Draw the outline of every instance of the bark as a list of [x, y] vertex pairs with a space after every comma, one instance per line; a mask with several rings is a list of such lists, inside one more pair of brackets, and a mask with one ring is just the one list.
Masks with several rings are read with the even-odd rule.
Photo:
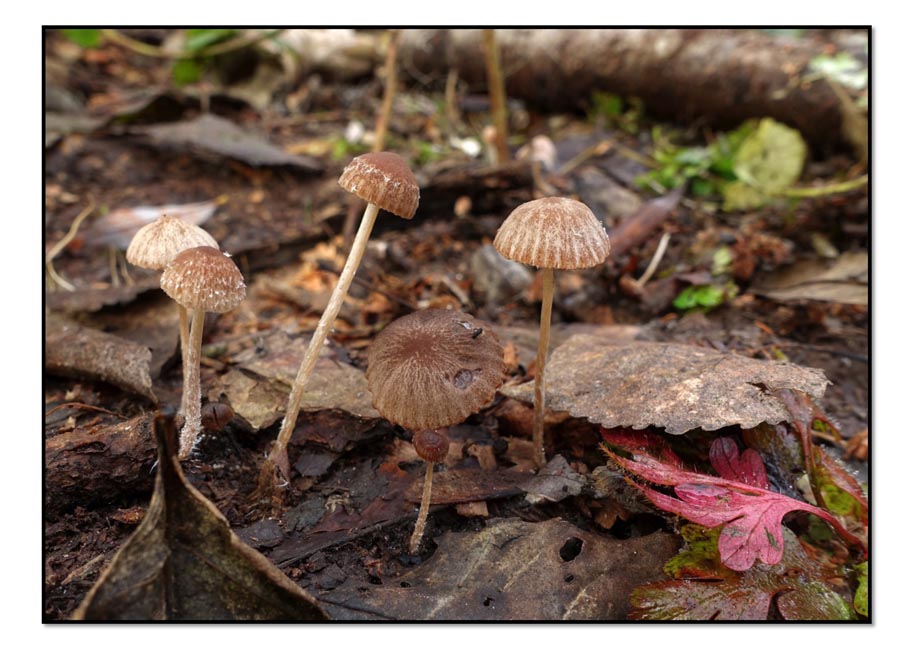
[[[839, 99], [824, 79], [801, 82], [809, 61], [824, 50], [824, 44], [805, 39], [778, 37], [750, 30], [710, 29], [599, 29], [595, 30], [533, 29], [495, 30], [506, 78], [506, 93], [544, 110], [567, 110], [588, 108], [594, 89], [639, 98], [655, 116], [687, 124], [703, 123], [715, 128], [730, 128], [749, 118], [768, 116], [799, 129], [812, 145], [835, 144], [842, 139], [842, 113]], [[484, 59], [480, 30], [440, 30], [403, 30], [400, 45], [400, 68], [419, 81], [454, 70], [475, 88], [486, 88]]]
[[58, 434], [45, 442], [45, 495], [47, 507], [55, 511], [76, 506], [88, 506], [101, 503], [105, 504], [151, 492], [155, 475], [151, 471], [157, 456], [156, 444], [151, 433], [152, 412], [131, 419], [116, 425], [97, 429], [89, 428]]

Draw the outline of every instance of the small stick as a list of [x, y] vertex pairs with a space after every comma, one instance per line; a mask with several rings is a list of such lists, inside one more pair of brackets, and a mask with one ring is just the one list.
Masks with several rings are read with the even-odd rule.
[[391, 30], [385, 60], [385, 82], [384, 93], [380, 110], [376, 124], [374, 143], [372, 147], [372, 152], [383, 151], [397, 87], [397, 67], [396, 63], [400, 30]]
[[95, 205], [93, 198], [88, 196], [88, 204], [75, 218], [69, 230], [63, 238], [55, 244], [47, 254], [46, 267], [51, 279], [66, 290], [71, 291], [75, 291], [75, 286], [70, 283], [58, 275], [53, 265], [53, 260], [75, 237], [80, 226], [85, 219], [93, 212]]
[[509, 161], [507, 117], [505, 89], [499, 50], [493, 29], [484, 29], [482, 33], [485, 52], [486, 69], [488, 82], [492, 121], [496, 131], [496, 145], [498, 161], [501, 165]]
[[655, 272], [664, 255], [671, 237], [670, 232], [664, 232], [662, 236], [655, 252], [646, 270], [636, 282], [636, 286], [643, 287]]

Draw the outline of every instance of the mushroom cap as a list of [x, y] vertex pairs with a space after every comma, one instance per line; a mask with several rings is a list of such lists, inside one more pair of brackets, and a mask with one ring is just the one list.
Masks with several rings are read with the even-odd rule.
[[494, 240], [494, 247], [504, 256], [512, 260], [542, 268], [573, 269], [593, 267], [602, 263], [610, 254], [610, 242], [601, 222], [586, 205], [576, 200], [558, 197], [548, 197], [524, 203], [512, 211], [500, 227]]
[[380, 208], [407, 219], [411, 219], [417, 210], [419, 199], [419, 190], [416, 179], [405, 161], [399, 155], [389, 152], [374, 152], [357, 156], [345, 168], [338, 181], [341, 187]]
[[159, 270], [165, 268], [182, 250], [202, 246], [208, 246], [218, 249], [218, 244], [210, 234], [201, 228], [176, 217], [164, 215], [158, 219], [140, 228], [133, 237], [126, 251], [126, 260], [137, 267]]
[[201, 246], [182, 251], [171, 261], [162, 274], [160, 285], [166, 294], [184, 307], [209, 312], [223, 313], [235, 308], [246, 296], [246, 288], [242, 275], [230, 256], [210, 246]]
[[367, 377], [370, 391], [373, 395], [373, 405], [385, 419], [415, 431], [457, 424], [492, 400], [503, 379], [504, 368], [502, 347], [497, 337], [485, 323], [459, 311], [433, 309], [420, 311], [397, 319], [377, 335], [369, 351]]
[[413, 445], [418, 455], [423, 459], [429, 462], [442, 462], [447, 455], [449, 448], [449, 441], [446, 435], [441, 432], [431, 429], [416, 432], [413, 437]]

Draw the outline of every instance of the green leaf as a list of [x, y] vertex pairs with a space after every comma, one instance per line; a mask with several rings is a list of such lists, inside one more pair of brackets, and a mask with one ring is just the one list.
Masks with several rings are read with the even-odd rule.
[[868, 72], [864, 64], [847, 52], [839, 52], [833, 56], [821, 55], [814, 58], [808, 63], [810, 71], [819, 73], [848, 88], [855, 90], [862, 90], [868, 86]]
[[195, 59], [183, 59], [177, 61], [173, 64], [171, 72], [173, 79], [177, 85], [182, 86], [197, 82], [201, 79], [205, 66], [203, 62]]
[[189, 52], [198, 52], [212, 45], [229, 39], [236, 35], [236, 30], [219, 28], [220, 29], [187, 29], [186, 34], [185, 49]]
[[723, 209], [726, 211], [734, 211], [753, 210], [767, 203], [770, 199], [767, 195], [741, 181], [736, 180], [730, 182], [724, 183], [721, 188], [721, 192], [724, 200]]
[[868, 571], [869, 573], [868, 561], [863, 563], [855, 566], [859, 582], [854, 597], [853, 605], [855, 610], [861, 615], [869, 617], [869, 604]]
[[795, 183], [800, 178], [806, 154], [806, 146], [799, 132], [770, 118], [765, 118], [760, 121], [757, 131], [745, 139], [736, 153], [734, 161], [734, 171], [738, 178], [746, 184], [768, 194], [774, 194]]
[[102, 40], [101, 29], [63, 29], [62, 32], [68, 39], [83, 48], [95, 48], [99, 46]]

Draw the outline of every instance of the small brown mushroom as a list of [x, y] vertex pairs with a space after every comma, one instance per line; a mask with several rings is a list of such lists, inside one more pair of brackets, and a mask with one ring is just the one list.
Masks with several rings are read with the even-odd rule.
[[419, 201], [419, 189], [415, 178], [408, 166], [398, 155], [388, 152], [376, 152], [362, 155], [353, 159], [344, 170], [338, 182], [341, 187], [365, 200], [368, 204], [339, 280], [321, 317], [294, 381], [279, 434], [263, 466], [257, 494], [261, 496], [269, 493], [274, 485], [276, 468], [281, 474], [285, 484], [289, 478], [288, 462], [286, 448], [295, 427], [304, 391], [327, 335], [331, 330], [363, 255], [379, 209], [383, 209], [407, 219], [414, 217]]
[[528, 202], [514, 209], [499, 228], [493, 244], [501, 254], [509, 259], [541, 268], [543, 287], [539, 342], [535, 364], [533, 441], [535, 463], [540, 467], [546, 462], [543, 441], [544, 400], [543, 377], [548, 350], [554, 286], [553, 269], [578, 269], [596, 266], [604, 262], [610, 252], [610, 242], [601, 222], [585, 204], [575, 200], [558, 197], [549, 197]]
[[184, 363], [184, 390], [187, 395], [184, 414], [185, 422], [181, 432], [179, 456], [182, 460], [188, 456], [196, 443], [201, 430], [201, 390], [199, 374], [199, 363], [205, 312], [224, 313], [237, 307], [246, 295], [246, 287], [242, 275], [231, 257], [210, 246], [202, 246], [189, 249], [179, 253], [166, 268], [161, 279], [161, 288], [174, 300], [184, 307], [193, 309], [187, 353]]
[[410, 552], [416, 553], [424, 531], [430, 500], [433, 465], [446, 457], [447, 443], [443, 434], [434, 429], [459, 423], [491, 401], [503, 380], [503, 351], [498, 339], [488, 325], [462, 312], [436, 309], [416, 312], [396, 320], [378, 334], [369, 350], [369, 365], [366, 373], [374, 407], [389, 421], [415, 431], [414, 444], [418, 453], [427, 463], [423, 497], [414, 531], [410, 543]]
[[[202, 246], [207, 246], [219, 249], [218, 244], [210, 234], [201, 228], [176, 217], [164, 215], [158, 219], [140, 228], [133, 237], [126, 251], [126, 260], [134, 266], [154, 270], [162, 270], [181, 252], [187, 249]], [[187, 309], [179, 303], [179, 327], [182, 363], [186, 356], [189, 332], [189, 321]], [[183, 393], [181, 411], [185, 410], [187, 393]]]

